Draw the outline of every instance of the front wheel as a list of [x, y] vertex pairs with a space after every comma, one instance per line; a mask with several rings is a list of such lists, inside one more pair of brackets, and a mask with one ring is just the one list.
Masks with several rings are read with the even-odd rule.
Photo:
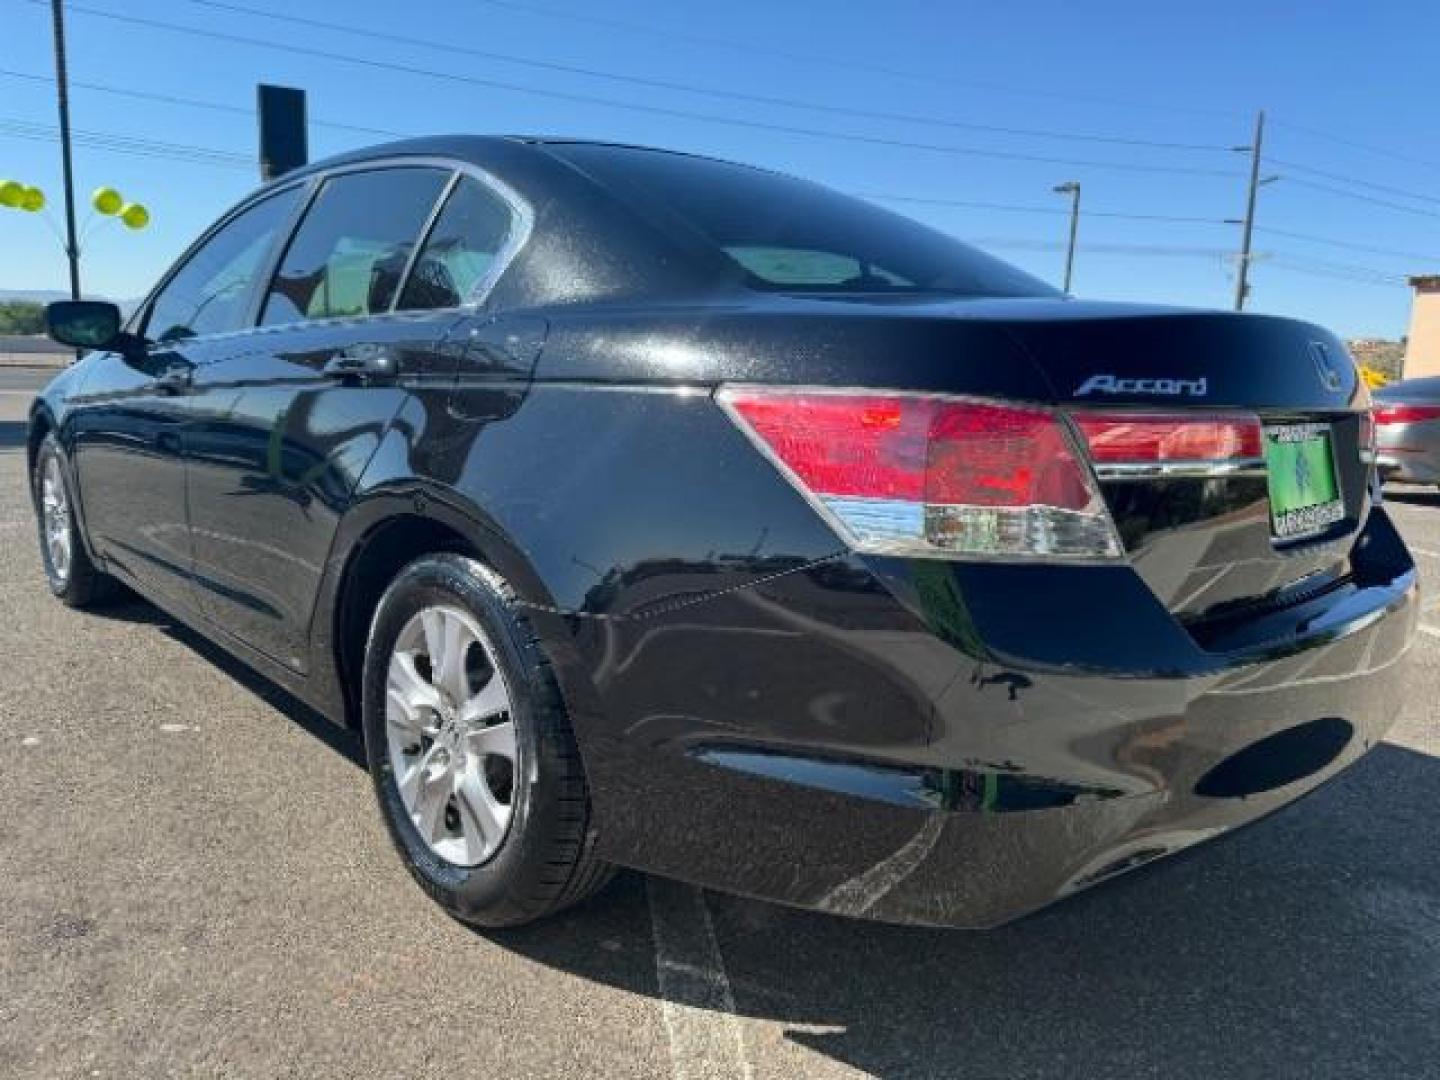
[[48, 585], [52, 593], [69, 606], [79, 608], [94, 606], [112, 599], [121, 591], [117, 582], [94, 565], [84, 545], [74, 511], [74, 502], [60, 446], [53, 434], [46, 434], [36, 455], [32, 479], [42, 560]]
[[581, 900], [608, 882], [611, 867], [595, 858], [589, 799], [578, 750], [555, 678], [534, 631], [503, 580], [477, 561], [453, 553], [420, 558], [402, 570], [380, 601], [371, 626], [363, 672], [363, 724], [369, 768], [389, 834], [412, 875], [427, 893], [457, 919], [485, 927], [518, 926]]

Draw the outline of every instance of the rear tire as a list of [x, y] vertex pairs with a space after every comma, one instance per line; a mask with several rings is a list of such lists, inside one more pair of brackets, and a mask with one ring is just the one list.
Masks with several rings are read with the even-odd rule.
[[477, 561], [454, 553], [423, 557], [404, 568], [382, 596], [372, 621], [363, 668], [362, 718], [369, 769], [389, 835], [412, 876], [439, 905], [460, 921], [488, 928], [519, 926], [588, 898], [607, 883], [614, 870], [594, 855], [595, 837], [582, 764], [556, 680], [536, 634], [501, 577]]
[[36, 455], [32, 483], [42, 561], [50, 591], [68, 606], [79, 609], [98, 606], [113, 601], [121, 592], [121, 586], [114, 578], [98, 569], [89, 557], [74, 511], [75, 503], [64, 456], [53, 434], [46, 434]]

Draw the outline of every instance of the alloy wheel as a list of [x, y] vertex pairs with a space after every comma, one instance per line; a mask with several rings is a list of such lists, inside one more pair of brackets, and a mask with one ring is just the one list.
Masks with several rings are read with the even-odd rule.
[[518, 747], [510, 691], [498, 666], [495, 648], [474, 617], [456, 606], [429, 606], [418, 612], [405, 624], [396, 641], [388, 664], [385, 715], [389, 761], [404, 809], [423, 840], [436, 855], [453, 864], [470, 868], [482, 864], [496, 852], [510, 828], [518, 763]]
[[51, 570], [57, 580], [62, 584], [69, 580], [72, 552], [71, 547], [70, 508], [58, 458], [51, 456], [45, 462], [41, 479], [41, 511], [43, 535]]

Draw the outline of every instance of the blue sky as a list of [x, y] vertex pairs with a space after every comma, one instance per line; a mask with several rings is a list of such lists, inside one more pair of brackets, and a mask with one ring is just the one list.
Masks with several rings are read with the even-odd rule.
[[[72, 122], [77, 131], [196, 147], [226, 155], [178, 160], [77, 146], [77, 184], [83, 195], [105, 183], [150, 206], [154, 225], [143, 234], [102, 227], [87, 242], [86, 291], [125, 298], [140, 295], [196, 232], [256, 184], [253, 103], [257, 80], [306, 87], [312, 120], [414, 134], [457, 131], [548, 133], [650, 143], [753, 162], [807, 176], [852, 192], [919, 199], [888, 204], [1059, 282], [1066, 220], [1054, 184], [1079, 179], [1085, 196], [1074, 291], [1081, 295], [1228, 307], [1234, 287], [1224, 253], [1236, 248], [1244, 193], [1244, 158], [1226, 148], [1249, 142], [1256, 108], [1269, 110], [1266, 171], [1282, 177], [1262, 190], [1251, 308], [1319, 320], [1347, 335], [1400, 336], [1409, 312], [1405, 273], [1440, 272], [1440, 116], [1434, 94], [1440, 3], [1383, 2], [983, 3], [894, 0], [885, 5], [782, 0], [689, 4], [651, 0], [482, 0], [283, 5], [277, 0], [233, 0], [233, 4], [497, 54], [483, 57], [260, 18], [201, 0], [74, 0], [68, 23], [73, 81], [224, 106], [235, 111], [142, 100], [75, 85]], [[59, 145], [43, 136], [54, 123], [53, 85], [38, 78], [52, 75], [48, 2], [0, 0], [0, 174], [44, 187], [59, 223]], [[0, 212], [0, 289], [64, 288], [65, 268], [56, 237], [36, 215]], [[486, 86], [177, 32], [96, 16], [97, 11], [512, 85]], [[532, 60], [705, 89], [819, 104], [822, 110], [742, 100], [526, 66]], [[380, 136], [317, 123], [310, 132], [314, 157], [380, 140]], [[1139, 220], [1100, 214], [1202, 218], [1198, 221]], [[758, 127], [662, 112], [732, 118]]]

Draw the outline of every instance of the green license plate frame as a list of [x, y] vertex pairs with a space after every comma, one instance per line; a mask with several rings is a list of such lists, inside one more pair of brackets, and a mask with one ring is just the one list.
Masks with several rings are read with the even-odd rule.
[[1276, 541], [1292, 541], [1324, 533], [1344, 519], [1345, 511], [1333, 450], [1333, 434], [1330, 424], [1310, 422], [1267, 425], [1263, 430], [1264, 455], [1267, 468], [1272, 535]]

